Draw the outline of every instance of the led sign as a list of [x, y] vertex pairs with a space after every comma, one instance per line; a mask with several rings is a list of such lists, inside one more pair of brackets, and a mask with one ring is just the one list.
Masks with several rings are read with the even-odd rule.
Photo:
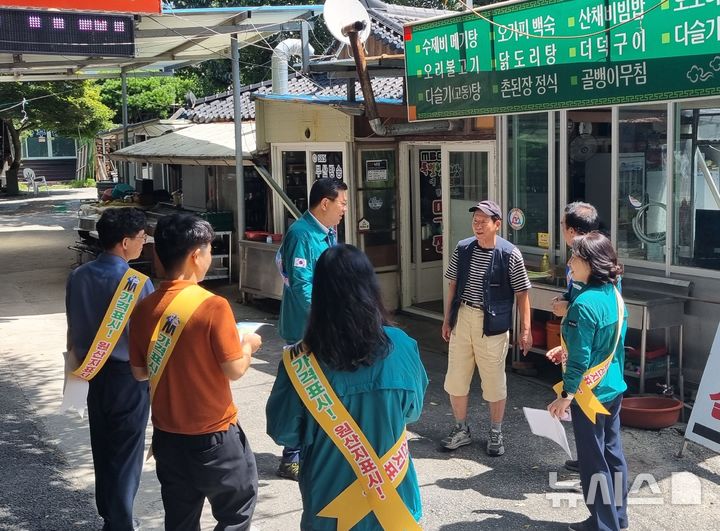
[[0, 52], [20, 53], [32, 53], [110, 57], [134, 57], [134, 20], [132, 16], [67, 12], [16, 10], [4, 10], [0, 11]]
[[41, 8], [84, 11], [101, 12], [115, 12], [145, 14], [157, 14], [161, 13], [161, 4], [160, 0], [0, 0], [0, 6], [4, 7], [23, 8]]

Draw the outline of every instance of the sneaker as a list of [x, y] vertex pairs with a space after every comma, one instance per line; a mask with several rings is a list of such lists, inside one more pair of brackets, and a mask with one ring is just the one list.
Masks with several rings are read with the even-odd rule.
[[281, 462], [277, 470], [276, 474], [277, 476], [295, 481], [298, 481], [299, 472], [300, 466], [298, 462]]
[[578, 460], [566, 460], [564, 466], [568, 471], [579, 473], [579, 464]]
[[502, 432], [493, 430], [491, 429], [489, 432], [489, 436], [486, 448], [486, 451], [489, 456], [502, 456], [505, 452], [505, 448], [504, 448]]
[[443, 447], [448, 450], [454, 450], [462, 446], [469, 445], [471, 442], [471, 437], [469, 428], [463, 428], [457, 423], [448, 436], [440, 441]]

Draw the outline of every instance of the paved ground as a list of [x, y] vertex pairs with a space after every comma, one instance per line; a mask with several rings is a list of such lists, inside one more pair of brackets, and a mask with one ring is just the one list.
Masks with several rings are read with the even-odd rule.
[[[92, 190], [66, 190], [35, 198], [9, 199], [0, 197], [0, 264], [3, 283], [0, 300], [0, 530], [99, 530], [94, 508], [92, 466], [86, 420], [56, 414], [60, 402], [64, 337], [64, 281], [76, 258], [66, 247], [74, 241], [74, 213], [81, 199], [94, 196]], [[446, 434], [452, 419], [442, 385], [446, 360], [444, 345], [438, 340], [439, 323], [398, 315], [399, 324], [418, 339], [430, 380], [423, 416], [411, 429], [411, 449], [418, 471], [425, 510], [424, 529], [454, 531], [482, 529], [567, 529], [563, 523], [583, 520], [588, 512], [573, 492], [551, 488], [550, 474], [560, 471], [560, 480], [573, 479], [559, 468], [565, 458], [554, 444], [531, 435], [522, 415], [522, 406], [544, 407], [551, 397], [546, 383], [509, 374], [510, 399], [504, 428], [507, 442], [507, 455], [491, 460], [482, 449], [489, 419], [474, 382], [470, 420], [476, 442], [453, 453], [438, 452], [436, 441]], [[683, 529], [694, 530], [717, 530], [717, 512], [720, 501], [720, 457], [693, 444], [682, 459], [672, 457], [681, 444], [683, 424], [660, 432], [624, 429], [623, 436], [632, 478], [648, 479], [631, 498], [631, 530]], [[261, 486], [255, 524], [262, 531], [297, 529], [301, 510], [297, 485], [274, 476], [279, 450], [265, 434], [264, 408], [279, 360], [281, 343], [273, 326], [263, 328], [264, 345], [246, 376], [232, 385], [242, 422], [257, 456]], [[135, 511], [145, 529], [162, 529], [162, 506], [152, 461], [145, 468]], [[237, 303], [237, 287], [216, 283], [211, 285], [229, 298], [239, 320], [265, 320], [274, 325], [278, 306], [272, 301], [259, 301], [254, 307]], [[213, 520], [206, 509], [202, 529], [211, 529]]]

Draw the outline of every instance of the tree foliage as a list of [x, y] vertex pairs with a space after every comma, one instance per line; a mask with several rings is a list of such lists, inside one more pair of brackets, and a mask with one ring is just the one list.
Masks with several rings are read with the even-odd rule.
[[91, 81], [66, 81], [62, 82], [0, 83], [0, 117], [7, 123], [13, 146], [14, 158], [7, 173], [7, 192], [18, 193], [17, 173], [21, 160], [20, 138], [23, 132], [38, 129], [50, 130], [61, 136], [80, 137], [93, 137], [97, 132], [110, 126], [113, 113], [101, 100], [99, 87]]
[[[167, 118], [170, 114], [173, 106], [184, 104], [185, 95], [189, 90], [195, 92], [198, 87], [198, 79], [194, 73], [189, 72], [181, 76], [172, 76], [137, 78], [128, 77], [127, 84], [128, 124], [155, 118]], [[121, 79], [113, 78], [100, 82], [102, 102], [114, 111], [113, 122], [122, 124], [122, 100]]]

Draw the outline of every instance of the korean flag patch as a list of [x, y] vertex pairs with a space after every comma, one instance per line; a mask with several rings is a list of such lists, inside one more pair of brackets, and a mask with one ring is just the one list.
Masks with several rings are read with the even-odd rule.
[[307, 260], [303, 258], [297, 257], [294, 260], [294, 267], [302, 268], [306, 268], [307, 266]]

